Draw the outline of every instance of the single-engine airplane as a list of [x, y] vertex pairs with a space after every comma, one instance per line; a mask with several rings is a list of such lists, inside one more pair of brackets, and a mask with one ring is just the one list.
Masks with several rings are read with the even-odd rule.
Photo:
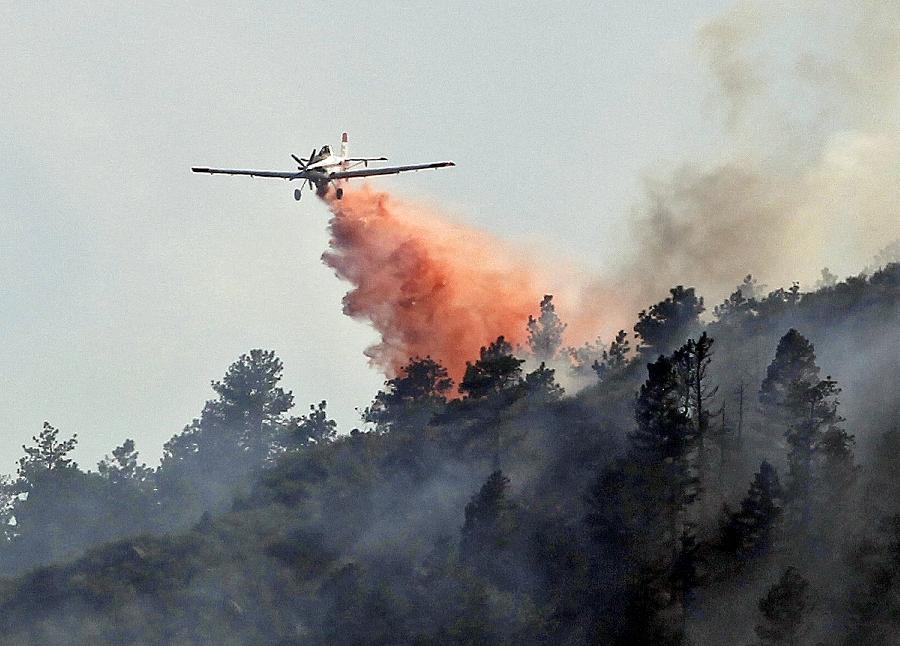
[[348, 134], [344, 132], [341, 139], [340, 154], [336, 155], [332, 153], [330, 146], [326, 145], [321, 148], [318, 153], [313, 149], [308, 158], [300, 158], [292, 154], [291, 156], [298, 165], [298, 171], [278, 171], [221, 169], [202, 167], [192, 167], [192, 172], [199, 173], [238, 175], [286, 179], [303, 181], [300, 187], [294, 190], [294, 198], [299, 201], [304, 187], [315, 187], [318, 195], [323, 196], [332, 182], [336, 188], [335, 197], [340, 200], [343, 195], [342, 183], [351, 178], [365, 177], [455, 166], [453, 161], [445, 161], [411, 165], [368, 168], [369, 162], [378, 162], [387, 161], [387, 157], [350, 157], [349, 146]]

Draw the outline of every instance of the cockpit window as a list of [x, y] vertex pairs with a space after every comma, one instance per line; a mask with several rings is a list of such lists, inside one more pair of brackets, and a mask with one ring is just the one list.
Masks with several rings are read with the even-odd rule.
[[322, 156], [329, 156], [331, 155], [331, 151], [330, 146], [326, 145], [321, 148], [319, 155]]

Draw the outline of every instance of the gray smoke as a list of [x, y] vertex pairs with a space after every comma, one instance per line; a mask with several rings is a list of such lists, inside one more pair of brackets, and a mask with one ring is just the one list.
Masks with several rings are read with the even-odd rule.
[[673, 282], [695, 285], [713, 304], [749, 272], [771, 286], [786, 286], [796, 280], [809, 289], [825, 265], [842, 276], [857, 273], [889, 242], [900, 236], [900, 122], [897, 111], [900, 88], [900, 1], [810, 2], [742, 2], [698, 30], [698, 51], [711, 73], [715, 103], [726, 124], [722, 147], [708, 160], [686, 162], [665, 177], [646, 179], [647, 193], [637, 212], [635, 263], [626, 269], [628, 277], [638, 277], [641, 302], [657, 300]]

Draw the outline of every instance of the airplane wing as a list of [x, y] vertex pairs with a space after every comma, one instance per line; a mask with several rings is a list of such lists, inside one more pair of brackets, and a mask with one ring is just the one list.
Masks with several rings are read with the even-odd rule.
[[307, 176], [302, 172], [286, 172], [274, 171], [252, 170], [218, 169], [202, 167], [192, 167], [192, 171], [196, 173], [222, 174], [233, 175], [241, 175], [255, 177], [282, 178], [283, 179], [301, 179]]
[[332, 172], [328, 174], [328, 179], [338, 179], [395, 174], [403, 172], [446, 167], [455, 166], [455, 163], [451, 161], [443, 161], [430, 163], [413, 165], [353, 170]]

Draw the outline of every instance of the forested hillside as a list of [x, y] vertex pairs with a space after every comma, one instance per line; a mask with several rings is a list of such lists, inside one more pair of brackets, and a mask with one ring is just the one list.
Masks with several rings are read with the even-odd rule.
[[[3, 482], [0, 604], [3, 644], [900, 644], [900, 263], [876, 271], [837, 284], [826, 275], [819, 290], [764, 289], [749, 276], [724, 303], [709, 305], [691, 288], [675, 287], [668, 298], [639, 313], [633, 329], [608, 343], [562, 348], [563, 327], [550, 296], [535, 305], [527, 347], [513, 347], [500, 336], [471, 358], [459, 384], [431, 357], [413, 357], [361, 413], [360, 428], [339, 434], [324, 402], [297, 408], [292, 394], [279, 387], [283, 365], [272, 351], [252, 350], [229, 367], [197, 419], [168, 442], [158, 468], [144, 466], [129, 439], [91, 471], [69, 458], [78, 439], [47, 423], [25, 450], [17, 473]], [[575, 374], [593, 383], [576, 394], [562, 390]]]

